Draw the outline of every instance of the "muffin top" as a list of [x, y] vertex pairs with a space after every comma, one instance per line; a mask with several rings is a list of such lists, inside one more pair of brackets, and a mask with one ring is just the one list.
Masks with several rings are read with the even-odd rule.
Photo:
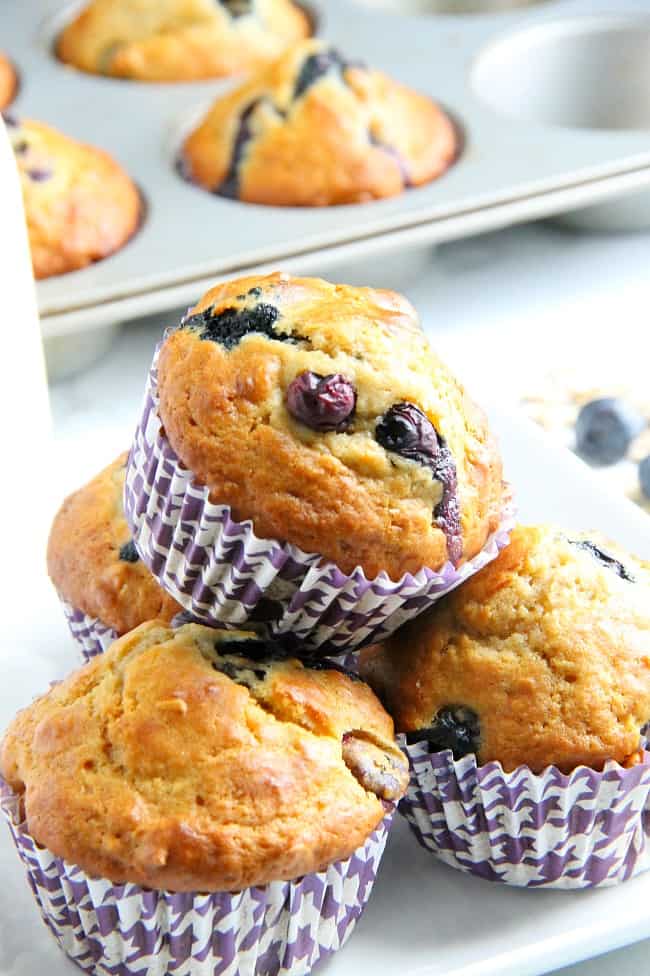
[[250, 633], [217, 631], [192, 624], [173, 630], [156, 621], [143, 624], [18, 714], [4, 738], [0, 752], [0, 772], [13, 790], [23, 795], [28, 830], [39, 843], [94, 876], [175, 891], [235, 890], [314, 872], [349, 855], [362, 844], [385, 815], [387, 804], [399, 800], [408, 781], [407, 761], [394, 743], [392, 722], [368, 687], [330, 662], [306, 666]]
[[498, 522], [502, 503], [501, 461], [484, 417], [429, 347], [411, 304], [393, 292], [346, 286], [276, 274], [227, 282], [210, 290], [162, 345], [158, 361], [159, 411], [166, 436], [179, 459], [209, 491], [213, 503], [230, 505], [236, 520], [252, 519], [257, 536], [291, 542], [306, 552], [321, 553], [347, 573], [360, 565], [370, 578], [384, 571], [394, 580], [427, 566], [437, 571], [449, 560], [457, 565], [476, 554]]
[[120, 636], [146, 621], [158, 618], [168, 622], [182, 609], [160, 586], [138, 556], [124, 515], [123, 496], [127, 454], [125, 453], [84, 486], [66, 499], [55, 517], [48, 542], [47, 561], [49, 575], [60, 597], [76, 608], [110, 626]]
[[310, 39], [292, 48], [276, 63], [265, 68], [239, 88], [216, 101], [200, 126], [185, 141], [182, 160], [187, 177], [210, 191], [245, 201], [264, 204], [316, 206], [361, 202], [396, 195], [409, 186], [417, 186], [438, 177], [452, 162], [458, 149], [454, 125], [430, 98], [419, 94], [378, 72], [348, 61], [322, 41]]
[[538, 773], [550, 764], [568, 772], [583, 764], [598, 769], [610, 758], [625, 764], [639, 748], [640, 731], [650, 718], [650, 566], [604, 542], [593, 534], [582, 536], [549, 527], [518, 526], [509, 545], [496, 560], [431, 609], [401, 629], [382, 646], [364, 651], [360, 672], [377, 691], [408, 741], [428, 741], [433, 751], [451, 748], [457, 758], [475, 752], [479, 764], [498, 759], [507, 772], [523, 764]]
[[307, 36], [310, 31], [310, 21], [301, 8], [288, 0], [135, 0], [94, 0], [62, 31], [57, 44], [57, 53], [60, 59], [86, 72], [145, 81], [189, 81], [229, 75], [253, 68], [278, 57], [285, 48]]
[[15, 96], [17, 87], [17, 77], [13, 66], [7, 57], [0, 52], [0, 110], [6, 108], [12, 101]]
[[38, 279], [81, 268], [114, 252], [132, 236], [139, 224], [141, 207], [138, 191], [123, 169], [105, 152], [72, 139], [39, 122], [8, 117], [10, 135], [20, 175], [34, 271]]

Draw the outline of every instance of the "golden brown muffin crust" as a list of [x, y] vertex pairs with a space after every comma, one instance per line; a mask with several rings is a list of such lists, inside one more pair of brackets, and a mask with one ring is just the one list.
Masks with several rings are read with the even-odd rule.
[[124, 245], [138, 228], [141, 215], [141, 203], [138, 190], [125, 172], [108, 154], [96, 148], [82, 144], [39, 122], [23, 119], [19, 125], [12, 125], [9, 130], [20, 174], [34, 273], [38, 279], [82, 268], [109, 255]]
[[94, 0], [62, 31], [57, 44], [57, 52], [60, 59], [86, 72], [144, 81], [190, 81], [230, 75], [253, 68], [277, 58], [285, 48], [307, 36], [310, 31], [309, 19], [301, 8], [287, 0], [111, 0]]
[[238, 89], [217, 100], [199, 127], [186, 140], [183, 152], [187, 175], [204, 188], [258, 204], [312, 206], [353, 203], [397, 195], [407, 186], [419, 186], [439, 176], [452, 163], [458, 149], [454, 125], [430, 98], [420, 95], [379, 72], [346, 62], [322, 40], [308, 40], [288, 51], [278, 62], [264, 69]]
[[[369, 578], [384, 570], [395, 580], [426, 565], [438, 570], [448, 559], [447, 537], [433, 516], [444, 490], [427, 466], [385, 450], [376, 440], [376, 423], [391, 406], [404, 400], [417, 404], [444, 438], [456, 466], [462, 535], [462, 561], [476, 555], [498, 523], [503, 499], [500, 456], [484, 417], [428, 346], [411, 304], [393, 292], [333, 285], [319, 279], [300, 279], [277, 274], [228, 282], [211, 289], [191, 312], [199, 316], [167, 337], [160, 351], [158, 373], [161, 418], [167, 436], [178, 457], [210, 491], [211, 501], [230, 505], [237, 520], [252, 519], [257, 536], [284, 540], [333, 560], [346, 573], [360, 564]], [[353, 423], [343, 432], [317, 432], [294, 419], [286, 407], [286, 391], [292, 381], [306, 370], [325, 375], [341, 373], [355, 386], [357, 397]], [[204, 309], [209, 324], [277, 313], [270, 335], [285, 335], [296, 341], [279, 341], [255, 331], [227, 345], [199, 338]]]
[[[478, 762], [499, 760], [507, 771], [525, 764], [537, 773], [550, 764], [568, 772], [582, 764], [599, 769], [608, 758], [623, 762], [638, 749], [640, 729], [650, 718], [650, 566], [591, 535], [584, 537], [548, 527], [518, 526], [509, 545], [496, 560], [424, 614], [402, 628], [382, 646], [363, 652], [361, 670], [395, 719], [398, 731], [413, 732], [430, 727], [442, 709], [470, 709], [478, 716]], [[634, 581], [621, 577], [615, 564], [606, 564], [584, 543], [587, 539], [613, 558]]]
[[319, 870], [359, 848], [386, 813], [384, 800], [397, 801], [406, 788], [408, 773], [404, 757], [394, 742], [392, 722], [368, 687], [335, 670], [310, 670], [295, 660], [246, 659], [236, 650], [252, 636], [189, 625], [174, 631], [152, 621], [113, 644], [107, 652], [54, 687], [17, 716], [0, 747], [0, 772], [14, 790], [23, 794], [28, 829], [38, 842], [95, 876], [167, 890], [237, 890]]
[[17, 76], [14, 68], [10, 61], [0, 52], [0, 110], [5, 109], [13, 100], [16, 94], [17, 86]]
[[132, 541], [123, 508], [123, 495], [127, 454], [125, 453], [84, 486], [66, 499], [55, 517], [48, 542], [47, 561], [49, 575], [61, 598], [90, 616], [98, 619], [115, 630], [121, 636], [146, 621], [158, 618], [168, 622], [182, 609], [160, 586], [130, 546], [124, 559], [119, 552]]

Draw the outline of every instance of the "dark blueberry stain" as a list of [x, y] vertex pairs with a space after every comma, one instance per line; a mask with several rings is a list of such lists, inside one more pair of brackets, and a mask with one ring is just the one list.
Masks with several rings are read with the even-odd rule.
[[131, 540], [122, 545], [119, 551], [119, 560], [130, 563], [137, 563], [140, 557], [135, 546], [134, 542]]
[[374, 147], [378, 148], [393, 158], [399, 169], [402, 179], [404, 187], [409, 189], [413, 185], [411, 179], [410, 170], [405, 159], [399, 151], [394, 147], [381, 141], [370, 130], [369, 135], [369, 141]]
[[237, 655], [256, 662], [269, 662], [286, 660], [293, 656], [281, 643], [271, 639], [259, 638], [227, 639], [216, 642], [215, 648], [220, 656]]
[[445, 440], [436, 430], [432, 423], [415, 404], [406, 402], [393, 405], [378, 421], [375, 431], [376, 440], [384, 449], [429, 468], [434, 479], [443, 485], [443, 495], [433, 513], [436, 522], [446, 537], [449, 558], [453, 565], [458, 565], [462, 556], [462, 539], [456, 465]]
[[248, 291], [248, 295], [252, 297], [259, 298], [262, 296], [262, 290], [260, 286], [255, 286]]
[[20, 140], [13, 145], [13, 150], [16, 155], [24, 155], [28, 151], [29, 147], [29, 143], [25, 140]]
[[359, 674], [330, 659], [317, 658], [309, 658], [302, 661], [305, 667], [310, 670], [319, 671], [335, 671], [347, 677], [353, 681], [362, 683], [362, 679]]
[[462, 706], [453, 705], [441, 709], [430, 727], [407, 733], [406, 737], [407, 743], [412, 744], [423, 741], [427, 742], [432, 752], [451, 750], [456, 761], [466, 755], [478, 752], [480, 737], [480, 725], [478, 717], [472, 709]]
[[252, 11], [252, 0], [219, 0], [222, 6], [226, 8], [231, 17], [236, 18], [250, 14]]
[[334, 49], [327, 49], [310, 55], [304, 60], [294, 86], [293, 97], [294, 101], [298, 99], [319, 80], [333, 70], [338, 70], [343, 80], [343, 72], [352, 65], [343, 59], [341, 55]]
[[274, 325], [279, 317], [279, 310], [274, 306], [263, 302], [250, 308], [240, 308], [228, 307], [215, 313], [212, 306], [200, 312], [189, 316], [182, 320], [180, 328], [197, 331], [201, 340], [207, 340], [219, 343], [227, 349], [231, 349], [239, 343], [244, 336], [253, 333], [262, 334], [273, 340], [296, 343], [300, 341], [298, 337], [292, 336], [275, 329]]
[[48, 180], [52, 177], [53, 173], [52, 169], [48, 168], [34, 168], [26, 171], [29, 178], [35, 182], [43, 182]]
[[590, 541], [582, 540], [568, 540], [570, 544], [580, 549], [589, 553], [603, 566], [616, 573], [620, 578], [629, 582], [635, 582], [634, 578], [622, 563], [603, 551]]
[[5, 124], [8, 128], [18, 128], [20, 123], [16, 115], [9, 112], [2, 112], [2, 117]]
[[233, 144], [229, 168], [223, 182], [215, 188], [214, 193], [232, 199], [238, 199], [240, 190], [239, 169], [250, 143], [254, 137], [253, 131], [250, 122], [252, 116], [256, 109], [265, 99], [261, 98], [253, 101], [242, 112]]

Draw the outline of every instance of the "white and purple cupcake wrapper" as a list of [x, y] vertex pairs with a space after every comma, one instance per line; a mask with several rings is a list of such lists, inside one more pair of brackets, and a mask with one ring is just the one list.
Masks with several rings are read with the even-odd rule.
[[117, 632], [97, 618], [92, 617], [65, 601], [61, 600], [64, 613], [72, 636], [79, 646], [85, 663], [103, 652], [118, 638]]
[[44, 921], [62, 950], [85, 972], [107, 976], [284, 976], [303, 976], [345, 943], [369, 899], [387, 839], [393, 812], [389, 813], [363, 846], [347, 859], [335, 863], [323, 871], [289, 882], [276, 882], [235, 893], [175, 893], [145, 889], [133, 884], [115, 885], [106, 880], [93, 880], [77, 867], [57, 857], [34, 841], [21, 818], [19, 799], [0, 778], [0, 803]]
[[404, 746], [411, 768], [411, 783], [400, 808], [421, 844], [447, 864], [483, 878], [515, 886], [572, 889], [613, 886], [650, 869], [650, 753], [643, 752], [643, 762], [627, 769], [610, 760], [601, 772], [582, 766], [567, 775], [552, 766], [537, 775], [524, 765], [507, 774], [496, 761], [478, 767], [472, 754], [455, 762], [450, 751], [431, 753], [426, 742]]
[[192, 473], [182, 465], [163, 432], [158, 407], [156, 355], [149, 377], [142, 417], [136, 432], [127, 467], [124, 502], [125, 512], [138, 553], [164, 589], [200, 623], [239, 627], [252, 619], [270, 618], [269, 627], [274, 637], [290, 639], [311, 649], [321, 648], [328, 653], [341, 653], [384, 638], [492, 561], [508, 543], [515, 513], [509, 504], [504, 512], [501, 525], [490, 537], [481, 552], [458, 569], [448, 562], [438, 573], [426, 567], [395, 582], [384, 573], [368, 580], [360, 566], [348, 575], [318, 554], [307, 554], [292, 544], [257, 537], [251, 521], [235, 522], [229, 506], [211, 503], [208, 488], [196, 484]]

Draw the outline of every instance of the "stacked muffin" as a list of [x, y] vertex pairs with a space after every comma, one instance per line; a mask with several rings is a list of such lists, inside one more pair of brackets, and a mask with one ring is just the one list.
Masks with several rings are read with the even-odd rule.
[[278, 275], [228, 282], [211, 290], [160, 343], [150, 374], [142, 417], [131, 450], [65, 502], [52, 527], [47, 564], [87, 663], [20, 713], [5, 736], [0, 753], [3, 807], [46, 921], [64, 950], [84, 968], [164, 973], [183, 964], [207, 976], [220, 963], [243, 975], [302, 974], [345, 942], [369, 896], [394, 810], [408, 785], [408, 761], [395, 742], [393, 721], [368, 686], [334, 657], [388, 635], [489, 562], [507, 542], [509, 497], [502, 480], [500, 456], [483, 415], [432, 352], [407, 301], [395, 294]]

